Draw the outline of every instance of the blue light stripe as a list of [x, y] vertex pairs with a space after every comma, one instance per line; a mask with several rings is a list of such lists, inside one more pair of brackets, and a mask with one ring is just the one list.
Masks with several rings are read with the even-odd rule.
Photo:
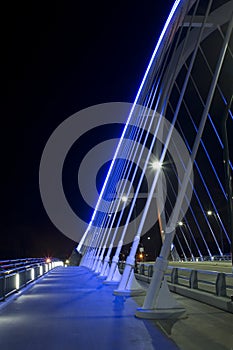
[[129, 116], [127, 120], [122, 134], [117, 147], [113, 158], [109, 169], [105, 180], [99, 197], [94, 211], [90, 222], [88, 226], [92, 224], [93, 221], [101, 201], [106, 185], [108, 181], [114, 164], [119, 151], [126, 132], [127, 128], [132, 116], [135, 107], [137, 103], [145, 82], [146, 80], [154, 60], [163, 38], [164, 38], [166, 31], [177, 8], [181, 0], [176, 0], [169, 15], [161, 34], [158, 41], [148, 66], [137, 94], [132, 108], [130, 112]]

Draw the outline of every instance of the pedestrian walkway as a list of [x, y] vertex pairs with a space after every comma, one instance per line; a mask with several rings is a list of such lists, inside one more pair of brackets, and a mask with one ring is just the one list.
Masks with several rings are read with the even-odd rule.
[[[154, 321], [138, 319], [134, 316], [136, 308], [142, 305], [143, 297], [129, 298], [113, 295], [114, 286], [104, 285], [100, 279], [83, 267], [62, 267], [51, 271], [24, 293], [16, 298], [0, 311], [0, 350], [7, 350], [56, 350], [96, 350], [132, 350], [171, 350], [182, 349], [186, 350], [193, 349], [229, 350], [233, 349], [233, 315], [197, 302], [186, 299], [180, 296], [176, 296], [189, 310], [187, 318], [179, 321]], [[197, 304], [202, 306], [198, 310]]]

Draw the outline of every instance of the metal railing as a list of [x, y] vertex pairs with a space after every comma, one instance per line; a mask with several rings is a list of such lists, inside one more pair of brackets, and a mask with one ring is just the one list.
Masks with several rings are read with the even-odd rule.
[[25, 287], [30, 283], [34, 281], [52, 269], [59, 266], [63, 266], [63, 262], [56, 259], [51, 259], [51, 261], [47, 261], [43, 258], [35, 259], [37, 258], [22, 259], [8, 260], [0, 261], [0, 301], [4, 301], [7, 297]]
[[[174, 285], [185, 287], [191, 289], [209, 293], [216, 296], [229, 298], [233, 302], [233, 273], [228, 273], [222, 272], [188, 268], [184, 267], [178, 267], [168, 266], [165, 275], [168, 283]], [[153, 274], [153, 263], [140, 263], [135, 265], [135, 270], [136, 276], [143, 276], [142, 280], [149, 283]], [[124, 269], [125, 262], [119, 262], [119, 269], [122, 270]]]
[[173, 284], [182, 286], [213, 294], [220, 297], [226, 297], [231, 298], [233, 294], [233, 275], [229, 273], [226, 273], [214, 271], [198, 270], [190, 269], [186, 268], [168, 267], [166, 273], [167, 281]]

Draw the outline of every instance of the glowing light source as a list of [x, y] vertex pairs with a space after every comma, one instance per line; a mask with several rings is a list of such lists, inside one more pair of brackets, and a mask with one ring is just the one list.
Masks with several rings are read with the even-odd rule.
[[159, 161], [157, 160], [152, 162], [152, 167], [154, 170], [158, 170], [161, 169], [162, 165], [163, 164]]
[[19, 273], [16, 273], [15, 278], [15, 288], [18, 290], [20, 286], [20, 282]]
[[179, 221], [178, 224], [179, 226], [183, 226], [185, 224], [181, 221]]
[[49, 258], [46, 258], [46, 263], [50, 263], [51, 262], [51, 258], [47, 257]]
[[209, 211], [208, 209], [207, 214], [209, 216], [213, 215], [213, 213], [210, 209]]
[[127, 196], [123, 195], [121, 198], [121, 199], [123, 202], [127, 202], [128, 198]]
[[99, 197], [92, 216], [87, 228], [84, 234], [82, 239], [77, 248], [78, 251], [80, 251], [81, 247], [92, 224], [96, 215], [106, 187], [119, 151], [127, 129], [128, 125], [129, 124], [134, 110], [145, 83], [153, 64], [154, 60], [159, 49], [162, 41], [165, 36], [166, 32], [175, 12], [181, 1], [182, 0], [176, 0], [168, 17], [162, 31], [151, 58], [148, 65], [145, 73], [136, 96], [135, 100], [132, 107], [127, 120], [125, 126], [118, 144], [113, 158], [110, 166]]

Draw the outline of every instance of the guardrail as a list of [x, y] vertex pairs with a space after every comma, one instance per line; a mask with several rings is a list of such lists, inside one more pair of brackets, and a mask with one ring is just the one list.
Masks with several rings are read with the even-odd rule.
[[0, 301], [4, 301], [7, 297], [25, 287], [30, 283], [34, 281], [52, 269], [59, 266], [63, 266], [63, 262], [56, 259], [51, 259], [51, 261], [47, 261], [42, 258], [38, 259], [24, 259], [8, 260], [0, 261]]
[[[221, 272], [204, 270], [195, 270], [190, 268], [178, 267], [174, 267], [168, 266], [168, 267], [165, 273], [168, 282], [175, 285], [179, 285], [193, 289], [195, 289], [214, 294], [214, 295], [223, 297], [227, 297], [231, 298], [233, 294], [233, 275], [229, 273], [225, 273]], [[153, 274], [153, 264], [139, 264], [136, 268], [136, 273], [146, 276], [151, 278]]]
[[[168, 266], [165, 274], [170, 290], [181, 295], [195, 299], [220, 308], [233, 313], [233, 274], [229, 273], [188, 268]], [[140, 263], [135, 266], [135, 274], [136, 278], [144, 282], [150, 283], [153, 273], [153, 264]], [[125, 262], [119, 262], [119, 268], [121, 272], [124, 268]]]

